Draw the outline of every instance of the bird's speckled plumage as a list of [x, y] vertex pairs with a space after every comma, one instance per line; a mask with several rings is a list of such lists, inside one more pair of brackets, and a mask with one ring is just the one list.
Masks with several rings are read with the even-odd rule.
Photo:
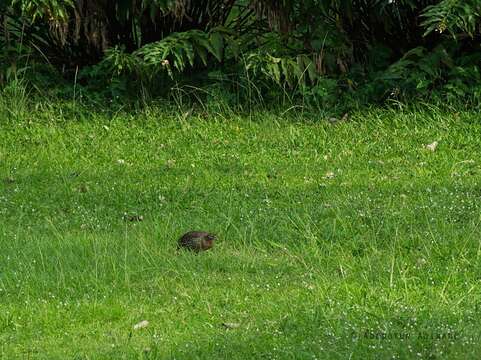
[[207, 232], [199, 231], [192, 231], [183, 235], [178, 241], [178, 247], [183, 248], [197, 252], [204, 251], [210, 249], [214, 244], [215, 239], [216, 239], [215, 235], [211, 234]]

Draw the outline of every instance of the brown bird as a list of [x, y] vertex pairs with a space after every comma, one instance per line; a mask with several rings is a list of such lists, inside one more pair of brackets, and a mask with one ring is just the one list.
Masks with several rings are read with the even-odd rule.
[[183, 235], [178, 241], [178, 248], [183, 248], [197, 252], [207, 250], [213, 247], [216, 236], [207, 232], [197, 231], [191, 231]]

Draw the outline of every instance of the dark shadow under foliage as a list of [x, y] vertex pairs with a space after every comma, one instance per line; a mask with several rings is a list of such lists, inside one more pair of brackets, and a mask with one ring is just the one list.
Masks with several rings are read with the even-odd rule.
[[299, 1], [249, 0], [195, 1], [180, 0], [116, 1], [71, 0], [62, 2], [52, 1], [5, 0], [0, 3], [0, 87], [4, 87], [19, 77], [28, 79], [41, 94], [78, 100], [87, 98], [102, 103], [106, 101], [125, 103], [150, 100], [159, 96], [190, 103], [204, 103], [221, 96], [228, 107], [272, 104], [281, 105], [301, 104], [316, 108], [340, 107], [346, 110], [360, 104], [404, 101], [410, 99], [462, 101], [475, 106], [481, 92], [481, 76], [479, 71], [481, 3], [477, 0], [459, 1], [438, 0], [358, 1], [318, 0]]

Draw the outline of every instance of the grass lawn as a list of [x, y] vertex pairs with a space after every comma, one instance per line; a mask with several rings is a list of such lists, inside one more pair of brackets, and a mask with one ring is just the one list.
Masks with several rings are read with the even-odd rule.
[[[16, 122], [0, 118], [0, 359], [392, 359], [479, 359], [481, 327], [481, 122], [478, 113], [462, 112], [374, 110], [353, 114], [349, 122], [333, 125], [312, 116], [311, 121], [287, 119], [279, 115], [190, 117], [186, 121], [155, 108], [132, 114], [81, 113], [66, 106], [48, 107], [21, 113]], [[185, 231], [204, 228], [220, 236], [214, 249], [198, 255], [176, 251], [176, 240]], [[141, 222], [124, 221], [124, 214], [144, 216]], [[147, 320], [148, 326], [134, 331], [134, 324]], [[438, 140], [435, 152], [424, 146]], [[222, 323], [237, 324], [227, 329]]]

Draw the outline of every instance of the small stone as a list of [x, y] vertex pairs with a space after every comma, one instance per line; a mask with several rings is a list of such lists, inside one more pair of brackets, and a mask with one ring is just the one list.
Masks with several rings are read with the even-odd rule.
[[223, 326], [227, 329], [235, 329], [240, 327], [240, 324], [238, 323], [222, 323], [222, 327]]
[[350, 114], [346, 113], [340, 118], [334, 117], [329, 117], [328, 120], [329, 123], [334, 124], [341, 122], [346, 122], [348, 119]]
[[435, 141], [433, 143], [426, 145], [426, 149], [427, 149], [434, 152], [436, 149], [438, 145], [438, 143], [439, 142]]
[[147, 327], [149, 325], [149, 321], [145, 320], [142, 321], [134, 325], [133, 329], [136, 330], [137, 330]]
[[416, 266], [419, 268], [424, 266], [427, 262], [427, 260], [421, 257], [422, 258], [418, 258], [416, 262]]
[[140, 222], [144, 220], [144, 217], [141, 215], [130, 215], [124, 214], [123, 220], [124, 219], [125, 221], [136, 222]]
[[331, 172], [327, 172], [324, 177], [326, 179], [333, 179], [335, 176], [334, 172], [330, 171]]

